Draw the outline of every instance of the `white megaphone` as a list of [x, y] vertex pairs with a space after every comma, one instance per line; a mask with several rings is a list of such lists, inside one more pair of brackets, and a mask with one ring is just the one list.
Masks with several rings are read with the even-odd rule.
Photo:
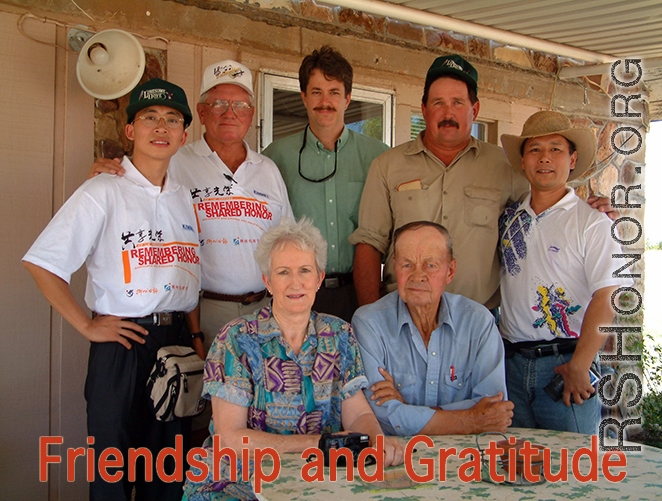
[[82, 48], [77, 63], [76, 72], [79, 83], [86, 92], [96, 98], [106, 100], [111, 100], [127, 94], [137, 85], [143, 74], [145, 66], [145, 56], [143, 48], [134, 36], [124, 31], [116, 29], [111, 29], [99, 33], [91, 37]]

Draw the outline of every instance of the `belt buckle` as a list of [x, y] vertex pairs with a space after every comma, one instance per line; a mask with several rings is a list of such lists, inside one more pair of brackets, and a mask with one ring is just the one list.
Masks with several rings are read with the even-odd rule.
[[252, 304], [254, 301], [255, 303], [254, 298], [258, 295], [255, 293], [251, 293], [251, 294], [247, 296], [242, 300], [239, 303], [245, 306]]
[[172, 313], [153, 313], [153, 321], [154, 325], [159, 326], [168, 326], [172, 325]]
[[324, 280], [324, 284], [325, 288], [329, 288], [330, 289], [335, 288], [339, 288], [340, 286], [340, 281], [338, 277], [335, 277], [331, 278], [327, 278]]
[[536, 349], [535, 347], [535, 352], [539, 358], [543, 358], [542, 347], [537, 347]]

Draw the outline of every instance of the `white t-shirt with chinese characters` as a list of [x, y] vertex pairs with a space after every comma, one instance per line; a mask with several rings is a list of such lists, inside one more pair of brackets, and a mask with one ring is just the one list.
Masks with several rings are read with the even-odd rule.
[[203, 138], [180, 149], [171, 161], [170, 171], [175, 180], [190, 189], [200, 234], [200, 251], [202, 263], [202, 290], [234, 295], [260, 291], [265, 288], [258, 265], [255, 261], [253, 253], [262, 234], [271, 227], [277, 225], [282, 217], [293, 217], [285, 185], [277, 167], [269, 158], [252, 151], [244, 141], [247, 156], [234, 174], [210, 148]]
[[[501, 217], [499, 248], [502, 263], [501, 286], [501, 319], [499, 327], [503, 337], [512, 342], [551, 340], [558, 338], [570, 339], [579, 337], [584, 316], [594, 293], [601, 288], [616, 286], [632, 286], [632, 278], [613, 277], [612, 273], [628, 263], [624, 258], [613, 258], [611, 254], [621, 254], [621, 247], [611, 236], [611, 222], [607, 216], [594, 209], [577, 197], [569, 187], [565, 196], [553, 206], [537, 215], [530, 206], [531, 194], [520, 203], [509, 206]], [[624, 269], [623, 274], [631, 273]]]
[[86, 181], [65, 203], [22, 259], [48, 270], [68, 283], [72, 274], [86, 262], [88, 274], [85, 300], [88, 307], [97, 313], [125, 317], [141, 317], [155, 312], [190, 311], [197, 305], [200, 277], [199, 239], [189, 191], [167, 175], [163, 188], [151, 184], [136, 168], [126, 156], [121, 163], [127, 173], [121, 177], [102, 174]]

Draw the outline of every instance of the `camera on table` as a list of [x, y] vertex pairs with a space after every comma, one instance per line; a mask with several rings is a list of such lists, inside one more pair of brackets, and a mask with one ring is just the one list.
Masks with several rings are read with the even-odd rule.
[[[326, 433], [322, 434], [318, 446], [323, 455], [325, 466], [330, 466], [330, 458], [329, 454], [330, 450], [335, 449], [345, 448], [349, 449], [352, 454], [354, 465], [356, 466], [359, 455], [361, 451], [369, 447], [369, 435], [353, 432], [347, 433]], [[344, 455], [338, 455], [335, 463], [339, 467], [346, 467], [346, 460]], [[375, 458], [367, 455], [365, 463], [366, 465], [375, 463]]]

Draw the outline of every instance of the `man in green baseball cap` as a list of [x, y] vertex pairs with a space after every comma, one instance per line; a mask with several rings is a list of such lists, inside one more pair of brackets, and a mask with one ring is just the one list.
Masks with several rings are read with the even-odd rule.
[[437, 57], [427, 72], [426, 79], [425, 89], [429, 90], [430, 85], [436, 80], [444, 76], [454, 76], [464, 81], [467, 85], [470, 93], [476, 94], [478, 89], [477, 83], [478, 79], [478, 74], [476, 70], [470, 63], [460, 56], [456, 55]]
[[[128, 479], [129, 449], [147, 448], [152, 454], [139, 462], [135, 485], [135, 500], [155, 499], [173, 501], [181, 499], [181, 482], [167, 482], [156, 474], [147, 482], [146, 473], [154, 470], [154, 462], [161, 451], [177, 444], [177, 436], [190, 434], [190, 424], [185, 420], [158, 421], [149, 410], [146, 383], [160, 347], [191, 343], [191, 335], [185, 328], [185, 316], [197, 306], [200, 283], [199, 237], [189, 191], [168, 174], [171, 158], [187, 140], [185, 127], [192, 120], [184, 90], [164, 80], [154, 79], [139, 86], [132, 92], [127, 112], [126, 137], [134, 142], [133, 156], [122, 159], [123, 177], [102, 174], [86, 181], [65, 203], [23, 258], [24, 263], [49, 303], [91, 344], [85, 389], [88, 432], [97, 459], [103, 451], [115, 450], [117, 458], [125, 466], [109, 469], [115, 481], [95, 470], [95, 481], [90, 483], [90, 499], [130, 500], [133, 486]], [[69, 287], [70, 278], [85, 262], [88, 275], [85, 302], [92, 316], [77, 303]], [[165, 474], [172, 474], [176, 465], [174, 458], [165, 460]]]
[[[514, 173], [501, 148], [472, 137], [472, 127], [480, 109], [478, 97], [478, 73], [472, 64], [458, 54], [435, 58], [426, 75], [421, 108], [426, 127], [416, 139], [386, 152], [373, 162], [362, 196], [358, 228], [349, 240], [357, 245], [354, 267], [356, 288], [360, 304], [367, 304], [378, 299], [381, 293], [395, 290], [392, 234], [397, 228], [412, 221], [423, 220], [436, 222], [445, 226], [451, 234], [457, 258], [457, 276], [448, 288], [449, 292], [459, 293], [492, 309], [498, 306], [499, 265], [495, 253], [498, 236], [497, 221], [507, 202], [517, 200], [527, 189], [526, 181]], [[385, 255], [384, 283], [380, 291], [380, 262]]]

